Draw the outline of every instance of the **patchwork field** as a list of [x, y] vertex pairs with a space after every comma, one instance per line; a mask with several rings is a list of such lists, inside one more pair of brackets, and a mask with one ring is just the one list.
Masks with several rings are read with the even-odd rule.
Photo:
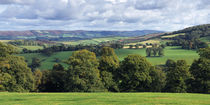
[[185, 33], [181, 33], [179, 34], [175, 34], [164, 36], [160, 37], [163, 38], [171, 38], [182, 35], [185, 35]]
[[94, 38], [89, 40], [85, 40], [71, 41], [65, 41], [67, 42], [63, 41], [57, 43], [61, 43], [71, 45], [75, 45], [82, 44], [86, 45], [91, 44], [98, 44], [102, 42], [113, 41], [123, 39], [129, 38], [127, 37], [107, 37], [105, 38]]
[[208, 94], [202, 94], [176, 93], [10, 93], [4, 92], [6, 93], [0, 93], [0, 105], [209, 105], [210, 101], [210, 95]]
[[[161, 57], [147, 57], [147, 60], [153, 64], [154, 65], [160, 65], [165, 64], [166, 60], [169, 59], [178, 60], [182, 59], [186, 60], [188, 64], [190, 64], [194, 61], [193, 60], [198, 58], [199, 57], [196, 51], [180, 49], [180, 47], [166, 47], [164, 51], [165, 56]], [[37, 57], [42, 61], [40, 69], [43, 70], [47, 69], [51, 69], [56, 62], [54, 61], [57, 59], [59, 59], [60, 62], [67, 60], [72, 53], [72, 51], [66, 51], [62, 52], [59, 52], [55, 53], [52, 55], [48, 57], [49, 56], [45, 56], [39, 53], [23, 54], [19, 54], [20, 56], [24, 56], [25, 58], [28, 62], [30, 64], [33, 57]], [[146, 56], [145, 49], [117, 49], [115, 51], [118, 56], [120, 60], [122, 60], [129, 54], [138, 54], [144, 56]], [[66, 64], [62, 63], [65, 67], [69, 67]]]

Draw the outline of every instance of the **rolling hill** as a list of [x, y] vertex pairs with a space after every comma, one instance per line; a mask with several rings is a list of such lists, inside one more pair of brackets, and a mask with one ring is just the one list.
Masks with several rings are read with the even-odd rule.
[[80, 30], [72, 31], [54, 30], [30, 30], [28, 31], [0, 31], [0, 40], [7, 40], [24, 39], [41, 39], [57, 41], [58, 40], [75, 40], [88, 39], [92, 38], [107, 37], [112, 37], [116, 36], [121, 37], [131, 37], [138, 36], [155, 33], [162, 33], [162, 31], [149, 30], [145, 30], [127, 31], [88, 31]]

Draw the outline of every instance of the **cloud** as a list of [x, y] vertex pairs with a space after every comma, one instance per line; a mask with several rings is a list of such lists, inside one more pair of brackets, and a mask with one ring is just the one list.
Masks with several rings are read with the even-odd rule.
[[77, 29], [100, 30], [130, 30], [153, 29], [168, 31], [171, 31], [181, 29], [190, 26], [194, 25], [210, 23], [210, 4], [209, 0], [146, 0], [0, 0], [0, 24], [1, 22], [0, 30], [16, 30], [39, 29], [63, 29], [68, 30]]

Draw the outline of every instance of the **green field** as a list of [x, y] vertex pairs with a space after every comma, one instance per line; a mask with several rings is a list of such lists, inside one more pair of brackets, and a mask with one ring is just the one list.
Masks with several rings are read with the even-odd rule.
[[[70, 55], [71, 56], [72, 55], [72, 51], [65, 51], [61, 52], [55, 53], [48, 57], [49, 56], [45, 56], [39, 53], [35, 53], [23, 54], [19, 54], [19, 56], [24, 56], [25, 58], [28, 62], [30, 64], [33, 57], [35, 57], [39, 58], [42, 62], [41, 61], [41, 66], [40, 68], [41, 70], [52, 69], [53, 65], [57, 62], [54, 62], [56, 58], [59, 58], [61, 62], [68, 59]], [[63, 64], [66, 68], [67, 66], [67, 65], [63, 63], [60, 64]]]
[[0, 93], [0, 105], [209, 105], [210, 103], [210, 95], [208, 94], [202, 94], [176, 93]]
[[[178, 60], [182, 59], [186, 60], [188, 64], [190, 64], [194, 61], [193, 60], [198, 58], [199, 57], [196, 51], [180, 49], [180, 47], [166, 47], [164, 51], [165, 52], [165, 56], [161, 57], [147, 57], [147, 60], [150, 62], [154, 65], [158, 65], [165, 64], [166, 60], [169, 59]], [[56, 58], [59, 58], [61, 62], [62, 61], [67, 60], [72, 53], [72, 51], [66, 51], [62, 52], [59, 52], [55, 53], [52, 55], [48, 57], [49, 56], [45, 56], [39, 53], [21, 54], [18, 55], [22, 56], [26, 57], [25, 58], [29, 63], [30, 65], [31, 60], [33, 57], [37, 57], [42, 61], [40, 69], [43, 70], [47, 69], [51, 69], [56, 62], [55, 61]], [[122, 60], [129, 54], [138, 54], [144, 56], [146, 56], [145, 49], [117, 49], [115, 51], [118, 56], [120, 60]], [[62, 63], [65, 67], [69, 67], [66, 64]]]
[[[190, 64], [194, 61], [193, 60], [198, 58], [199, 57], [197, 53], [195, 52], [197, 51], [189, 50], [182, 49], [179, 47], [166, 47], [164, 50], [164, 55], [166, 56], [160, 57], [147, 57], [147, 60], [153, 64], [153, 65], [157, 65], [166, 64], [164, 63], [168, 60], [167, 59], [179, 60], [182, 59], [186, 60], [188, 64]], [[146, 56], [145, 49], [118, 49], [120, 50], [115, 50], [115, 51], [119, 58], [121, 60], [129, 54], [138, 54], [144, 56]]]
[[43, 49], [43, 46], [17, 46], [23, 49], [24, 48], [28, 49], [29, 50], [34, 50]]

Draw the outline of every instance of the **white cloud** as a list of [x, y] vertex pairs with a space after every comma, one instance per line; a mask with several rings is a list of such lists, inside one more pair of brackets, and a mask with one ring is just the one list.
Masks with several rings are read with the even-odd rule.
[[168, 31], [171, 31], [181, 29], [189, 26], [201, 24], [205, 24], [210, 23], [210, 4], [209, 0], [146, 0], [0, 0], [0, 24], [1, 22], [0, 30], [11, 30], [44, 29], [61, 29], [70, 30], [74, 29], [107, 30], [111, 29], [114, 30], [130, 30], [153, 29]]

